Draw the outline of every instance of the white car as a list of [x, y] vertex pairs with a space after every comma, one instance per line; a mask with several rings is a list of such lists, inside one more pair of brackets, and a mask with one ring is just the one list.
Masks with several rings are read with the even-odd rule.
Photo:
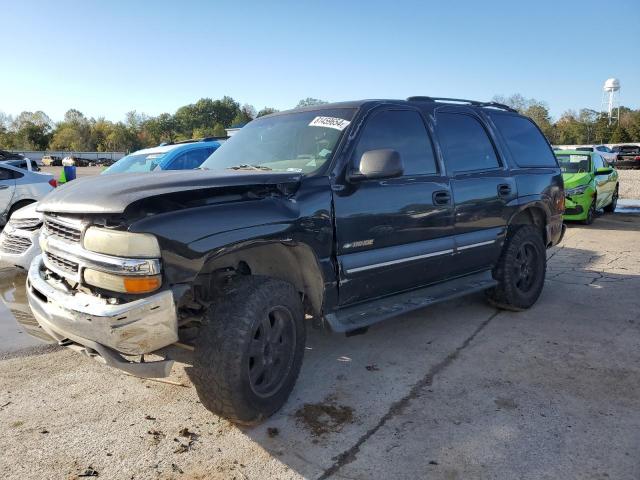
[[54, 189], [56, 183], [51, 174], [36, 172], [19, 168], [5, 163], [0, 165], [0, 226], [5, 225], [13, 213], [19, 209], [31, 203], [38, 201]]
[[575, 147], [575, 150], [580, 151], [584, 151], [595, 152], [599, 153], [602, 158], [604, 158], [607, 163], [615, 163], [617, 158], [617, 154], [608, 147], [604, 145], [587, 145], [583, 146]]
[[6, 264], [19, 267], [28, 270], [32, 260], [40, 253], [40, 248], [38, 243], [38, 239], [43, 220], [43, 214], [36, 212], [37, 202], [34, 202], [14, 212], [9, 221], [5, 226], [0, 236], [0, 262]]

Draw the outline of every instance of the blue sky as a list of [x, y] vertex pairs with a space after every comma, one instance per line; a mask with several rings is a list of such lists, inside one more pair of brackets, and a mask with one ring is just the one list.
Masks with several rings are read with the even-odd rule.
[[403, 98], [410, 95], [451, 96], [487, 100], [498, 94], [516, 93], [546, 101], [555, 117], [567, 109], [599, 108], [603, 80], [614, 75], [622, 81], [622, 104], [640, 108], [640, 4], [639, 0], [585, 1], [388, 1], [215, 1], [142, 1], [0, 0], [3, 38], [0, 48], [0, 111], [14, 115], [24, 110], [44, 110], [53, 120], [60, 120], [68, 108], [76, 108], [90, 116], [121, 120], [130, 109], [156, 116], [203, 97], [218, 98], [228, 94], [242, 103], [286, 109], [308, 96], [334, 101], [365, 98]]

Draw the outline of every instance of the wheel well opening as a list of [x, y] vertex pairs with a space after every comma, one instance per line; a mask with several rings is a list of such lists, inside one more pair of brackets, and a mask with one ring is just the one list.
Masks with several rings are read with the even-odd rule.
[[510, 227], [518, 225], [533, 225], [539, 228], [543, 237], [545, 244], [547, 244], [546, 231], [546, 214], [541, 208], [533, 207], [529, 207], [516, 214], [512, 219], [509, 225]]
[[199, 275], [210, 278], [209, 282], [200, 282], [213, 293], [216, 286], [210, 283], [220, 281], [220, 274], [224, 277], [239, 275], [261, 275], [279, 279], [292, 284], [300, 294], [305, 309], [305, 313], [317, 318], [321, 316], [324, 297], [324, 282], [319, 264], [313, 251], [307, 245], [288, 245], [281, 243], [269, 243], [243, 248], [209, 260]]

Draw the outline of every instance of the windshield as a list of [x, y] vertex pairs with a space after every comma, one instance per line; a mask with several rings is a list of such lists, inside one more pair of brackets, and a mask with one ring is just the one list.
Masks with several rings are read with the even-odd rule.
[[567, 154], [563, 155], [556, 155], [561, 169], [562, 173], [586, 173], [591, 171], [591, 160], [589, 155]]
[[165, 151], [156, 153], [134, 154], [128, 155], [122, 158], [101, 173], [103, 174], [125, 173], [142, 172], [149, 172], [156, 169], [166, 155]]
[[313, 173], [331, 159], [342, 133], [348, 126], [355, 113], [355, 109], [342, 108], [290, 113], [257, 119], [248, 124], [226, 142], [203, 163], [201, 168], [212, 170], [269, 170], [280, 172]]

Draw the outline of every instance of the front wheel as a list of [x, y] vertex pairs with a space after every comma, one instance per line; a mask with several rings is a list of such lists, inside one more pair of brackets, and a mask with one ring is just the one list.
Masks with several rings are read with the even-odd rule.
[[604, 207], [604, 211], [608, 213], [612, 213], [615, 212], [619, 195], [619, 188], [617, 184], [614, 191], [614, 192], [612, 196], [612, 200], [610, 204]]
[[585, 225], [591, 225], [593, 222], [595, 218], [596, 212], [596, 199], [595, 197], [590, 205], [585, 218], [582, 222]]
[[209, 410], [234, 422], [249, 425], [259, 423], [280, 409], [288, 398], [296, 382], [301, 366], [304, 352], [306, 336], [303, 307], [299, 294], [291, 284], [273, 278], [257, 276], [247, 276], [234, 279], [226, 295], [210, 308], [195, 345], [194, 366], [191, 376], [202, 404]]
[[498, 282], [497, 286], [487, 290], [487, 299], [494, 305], [503, 309], [518, 311], [527, 309], [533, 305], [540, 296], [544, 283], [546, 272], [546, 252], [540, 228], [530, 225], [511, 226], [500, 259], [493, 273], [494, 277]]

